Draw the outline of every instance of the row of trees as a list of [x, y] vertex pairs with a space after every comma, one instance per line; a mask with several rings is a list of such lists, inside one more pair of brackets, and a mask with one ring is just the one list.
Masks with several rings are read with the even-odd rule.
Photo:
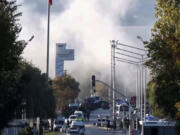
[[145, 63], [151, 70], [152, 79], [149, 83], [149, 96], [150, 102], [153, 108], [153, 113], [158, 116], [162, 117], [166, 117], [172, 120], [180, 120], [180, 0], [158, 0], [155, 7], [156, 13], [155, 15], [157, 20], [152, 30], [152, 36], [149, 42], [144, 42], [148, 51], [148, 56], [150, 59]]
[[[9, 121], [15, 118], [21, 118], [22, 109], [25, 108], [27, 118], [35, 118], [38, 116], [42, 118], [51, 118], [55, 116], [56, 110], [62, 109], [63, 105], [68, 104], [70, 100], [73, 101], [78, 95], [79, 91], [79, 83], [74, 79], [68, 75], [52, 80], [53, 84], [53, 87], [49, 84], [46, 78], [46, 74], [41, 73], [41, 71], [30, 63], [26, 62], [21, 56], [25, 47], [28, 44], [24, 41], [18, 40], [19, 34], [22, 28], [19, 22], [19, 18], [22, 14], [17, 12], [17, 8], [16, 1], [1, 0], [0, 3], [0, 131], [6, 126]], [[57, 103], [57, 109], [56, 106], [56, 101]]]
[[52, 88], [50, 86], [47, 81], [46, 76], [46, 74], [42, 74], [40, 70], [32, 65], [25, 62], [22, 62], [21, 64], [22, 70], [22, 74], [19, 83], [19, 88], [21, 91], [23, 103], [24, 101], [26, 104], [25, 106], [27, 118], [35, 118], [39, 116], [39, 117], [44, 118], [50, 118], [54, 117], [55, 113], [56, 104], [55, 103], [55, 99]]

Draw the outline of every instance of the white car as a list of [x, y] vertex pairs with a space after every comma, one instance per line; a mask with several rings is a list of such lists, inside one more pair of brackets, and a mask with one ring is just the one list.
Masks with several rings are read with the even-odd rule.
[[73, 121], [77, 119], [77, 115], [70, 115], [68, 121], [69, 119], [69, 123], [71, 123]]
[[85, 133], [85, 127], [84, 122], [80, 121], [72, 121], [72, 122], [69, 129], [68, 128], [68, 133], [69, 135], [73, 134], [77, 134], [84, 135]]
[[108, 123], [108, 119], [104, 118], [101, 120], [101, 125], [102, 127], [106, 127]]
[[77, 115], [78, 118], [82, 118], [82, 120], [84, 120], [84, 116], [82, 111], [76, 111], [75, 110], [74, 115]]

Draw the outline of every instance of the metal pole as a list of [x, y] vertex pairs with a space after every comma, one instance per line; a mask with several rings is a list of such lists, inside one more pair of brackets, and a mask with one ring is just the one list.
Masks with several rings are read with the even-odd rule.
[[[142, 71], [141, 76], [142, 76], [141, 79], [141, 88], [142, 86], [141, 91], [141, 114], [142, 128], [142, 132], [141, 130], [142, 135], [144, 135], [144, 128], [143, 115], [143, 102], [144, 104], [143, 99], [143, 95], [144, 85], [143, 81], [144, 81], [143, 73], [144, 75], [143, 70], [143, 64], [142, 62], [141, 68], [141, 73]], [[143, 62], [143, 54], [142, 56], [142, 60]]]
[[[142, 70], [141, 65], [140, 63], [139, 68], [139, 91], [140, 89], [139, 95], [139, 99], [140, 105], [139, 103], [140, 111], [140, 121], [142, 121], [142, 97], [141, 99], [142, 95], [142, 73], [141, 68]], [[141, 135], [142, 135], [142, 127], [141, 129]]]
[[139, 86], [140, 91], [139, 95], [140, 103], [140, 120], [142, 120], [142, 102], [141, 98], [142, 88], [142, 84], [141, 86], [142, 82], [142, 75], [140, 74], [142, 74], [141, 70], [141, 66], [140, 64], [139, 71], [139, 77], [140, 81]]
[[146, 119], [146, 87], [147, 89], [146, 85], [147, 81], [146, 83], [147, 79], [146, 81], [147, 77], [146, 79], [147, 75], [147, 71], [146, 67], [144, 67], [145, 71], [145, 77], [144, 90], [144, 122]]
[[115, 46], [115, 42], [113, 39], [112, 44], [112, 53], [113, 59], [112, 57], [113, 63], [113, 83], [112, 81], [113, 85], [113, 120], [115, 120], [115, 50], [116, 44]]
[[[112, 89], [113, 85], [113, 56], [112, 53], [113, 55], [112, 49], [113, 51], [112, 47], [112, 43], [111, 45], [111, 91], [112, 93], [113, 91], [113, 87]], [[110, 96], [110, 102], [112, 98], [112, 108], [113, 106], [113, 99], [112, 95], [114, 94], [111, 93]], [[113, 107], [111, 111], [112, 117], [113, 115]]]
[[[129, 109], [128, 114], [129, 112], [128, 116], [129, 114], [129, 135], [131, 135], [131, 126], [132, 122], [130, 109], [130, 99], [128, 99]], [[131, 118], [131, 122], [130, 120]]]
[[[138, 65], [136, 65], [137, 67], [136, 80], [136, 108], [138, 108], [138, 97], [137, 99], [138, 95], [138, 81], [139, 83], [138, 78]], [[138, 124], [137, 120], [138, 122], [137, 114], [136, 117], [136, 121], [135, 119], [136, 125], [135, 129], [137, 130], [138, 129], [138, 125], [136, 124]]]
[[[143, 81], [143, 65], [141, 65], [141, 120], [143, 120], [143, 87], [144, 89], [143, 84], [144, 86]], [[143, 55], [142, 57], [142, 62], [143, 60]]]
[[46, 71], [47, 81], [49, 77], [49, 33], [50, 19], [50, 4], [48, 1], [48, 18], [47, 31], [47, 60], [46, 67]]
[[[109, 93], [109, 99], [110, 97], [109, 101], [111, 101], [112, 97], [111, 91], [112, 92], [113, 91], [112, 88], [113, 82], [112, 84], [113, 80], [113, 75], [112, 70], [113, 72], [112, 67], [113, 61], [112, 57], [113, 59], [112, 52], [112, 44], [111, 46], [111, 87]], [[111, 113], [112, 113], [112, 112], [111, 111]]]
[[137, 67], [136, 74], [136, 109], [137, 107], [137, 99], [138, 91], [137, 93], [138, 89], [138, 65], [135, 66]]
[[116, 76], [115, 71], [115, 45], [113, 49], [113, 53], [114, 57], [113, 55], [114, 65], [114, 73], [112, 74], [114, 74], [113, 78], [114, 76], [113, 81], [114, 79], [113, 84], [114, 88], [113, 89], [113, 98], [114, 104], [113, 102], [114, 106], [114, 115], [113, 113], [114, 117], [115, 120], [115, 105], [116, 105], [115, 101], [116, 101], [115, 93], [116, 85], [115, 87], [116, 79], [115, 74]]

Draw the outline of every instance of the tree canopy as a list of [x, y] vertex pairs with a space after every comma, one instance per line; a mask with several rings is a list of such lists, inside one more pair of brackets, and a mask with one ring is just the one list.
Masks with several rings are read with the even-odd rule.
[[[108, 92], [109, 88], [105, 85], [101, 83], [97, 83], [96, 86], [96, 93], [94, 93], [102, 97], [102, 99], [108, 101], [109, 96], [108, 98]], [[110, 102], [110, 101], [109, 100], [109, 102]]]
[[18, 118], [18, 115], [21, 115], [22, 107], [26, 107], [27, 118], [33, 118], [39, 116], [45, 118], [54, 116], [55, 110], [55, 101], [52, 89], [48, 84], [44, 73], [43, 75], [40, 70], [32, 65], [26, 62], [24, 62], [21, 56], [25, 47], [28, 44], [24, 41], [18, 40], [19, 34], [22, 28], [19, 22], [19, 18], [22, 14], [17, 11], [18, 6], [16, 5], [16, 1], [1, 0], [0, 3], [0, 131], [6, 126], [8, 122], [14, 118]]
[[54, 117], [55, 113], [55, 109], [56, 105], [55, 100], [52, 89], [49, 85], [46, 79], [46, 74], [42, 74], [40, 70], [32, 65], [26, 62], [22, 62], [22, 74], [19, 83], [19, 89], [21, 90], [22, 94], [23, 102], [26, 102], [26, 107], [25, 105], [27, 116], [27, 118], [34, 118], [38, 117], [45, 118], [49, 118]]
[[21, 55], [26, 43], [18, 40], [18, 36], [21, 30], [21, 26], [18, 22], [18, 17], [22, 14], [17, 12], [17, 6], [14, 1], [9, 2], [5, 0], [1, 0], [0, 3], [0, 131], [8, 122], [8, 121], [12, 119], [16, 108], [21, 102], [20, 92], [18, 88], [18, 82], [20, 77], [19, 70], [19, 63], [21, 59]]
[[53, 80], [52, 83], [52, 87], [54, 91], [56, 99], [57, 107], [57, 111], [64, 109], [62, 108], [64, 107], [70, 103], [75, 102], [73, 101], [77, 98], [80, 91], [79, 87], [79, 83], [73, 78], [69, 75], [63, 75], [62, 77], [58, 77]]
[[147, 42], [146, 47], [148, 50], [148, 55], [150, 59], [146, 64], [151, 70], [152, 79], [151, 84], [152, 86], [150, 90], [151, 92], [150, 97], [151, 95], [152, 102], [156, 104], [154, 111], [158, 112], [157, 111], [157, 109], [165, 116], [171, 119], [176, 119], [176, 116], [177, 110], [175, 106], [178, 101], [180, 101], [180, 1], [178, 0], [157, 0], [157, 2], [155, 8], [156, 12], [155, 16], [156, 18], [156, 22], [152, 30], [152, 36], [149, 42]]

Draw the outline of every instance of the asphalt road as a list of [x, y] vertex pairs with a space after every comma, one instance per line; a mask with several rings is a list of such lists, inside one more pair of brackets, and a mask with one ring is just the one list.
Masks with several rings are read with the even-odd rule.
[[89, 122], [85, 122], [86, 132], [85, 130], [85, 135], [128, 135], [128, 131], [127, 130], [125, 131], [116, 130], [110, 129], [112, 130], [107, 130], [107, 128], [105, 127], [98, 127], [92, 124], [96, 121], [96, 120], [98, 116], [98, 115], [105, 116], [112, 116], [110, 115], [112, 110], [111, 109], [107, 110], [102, 109], [98, 109], [96, 110], [92, 112], [91, 111], [90, 120]]
[[116, 130], [110, 129], [112, 130], [107, 130], [107, 128], [105, 127], [98, 127], [92, 124], [96, 121], [96, 120], [98, 116], [98, 115], [105, 116], [109, 115], [110, 117], [110, 110], [111, 112], [110, 108], [109, 110], [98, 109], [92, 112], [91, 113], [90, 117], [90, 121], [86, 122], [88, 121], [85, 121], [85, 135], [128, 135], [128, 131], [126, 130], [122, 131], [124, 130]]
[[115, 131], [111, 129], [112, 130], [108, 130], [104, 127], [96, 127], [95, 124], [94, 126], [92, 122], [88, 122], [87, 124], [86, 122], [86, 126], [85, 124], [86, 128], [85, 135], [128, 135], [128, 132], [126, 131], [115, 130]]

